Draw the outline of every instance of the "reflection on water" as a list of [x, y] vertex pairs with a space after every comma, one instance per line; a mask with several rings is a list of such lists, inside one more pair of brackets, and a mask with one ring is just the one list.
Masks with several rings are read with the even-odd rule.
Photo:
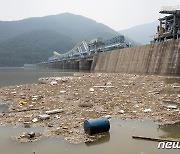
[[9, 104], [5, 102], [1, 99], [1, 96], [0, 99], [0, 113], [3, 113], [8, 112], [9, 108]]
[[174, 84], [175, 83], [180, 84], [180, 78], [178, 77], [174, 77], [170, 78], [166, 78], [165, 80], [165, 83], [170, 84]]
[[[140, 140], [136, 140], [132, 139], [132, 135], [151, 137], [160, 137], [171, 133], [170, 137], [178, 137], [174, 134], [180, 134], [180, 129], [179, 125], [175, 126], [175, 130], [173, 126], [164, 127], [160, 127], [150, 121], [146, 121], [140, 122], [142, 121], [128, 120], [129, 121], [121, 120], [117, 120], [113, 119], [111, 122], [111, 128], [109, 134], [102, 139], [98, 142], [92, 143], [85, 143], [76, 145], [67, 143], [60, 138], [44, 138], [40, 141], [33, 143], [16, 143], [10, 139], [10, 136], [20, 134], [22, 134], [22, 132], [26, 132], [36, 128], [30, 128], [26, 129], [21, 127], [21, 128], [12, 129], [11, 127], [0, 127], [0, 137], [1, 135], [0, 144], [0, 153], [5, 154], [22, 154], [26, 153], [27, 154], [32, 154], [34, 150], [34, 152], [38, 154], [55, 154], [59, 153], [68, 154], [89, 154], [96, 153], [111, 154], [109, 153], [116, 154], [157, 154], [179, 154], [179, 150], [169, 150], [157, 149], [158, 142]], [[32, 131], [38, 131], [38, 132], [42, 130], [42, 128], [37, 129]]]
[[47, 69], [43, 70], [37, 69], [32, 69], [14, 68], [0, 68], [0, 87], [9, 86], [24, 84], [29, 83], [36, 83], [39, 78], [44, 77], [54, 77], [69, 76], [73, 75], [73, 72], [75, 71], [69, 70], [53, 70]]
[[101, 144], [108, 143], [110, 140], [110, 133], [108, 132], [104, 134], [106, 135], [97, 141], [93, 142], [86, 142], [85, 145], [88, 146], [92, 146]]
[[0, 113], [4, 113], [8, 111], [9, 107], [8, 108], [8, 104], [1, 104], [1, 101], [0, 104]]
[[[163, 88], [161, 91], [162, 94], [180, 94], [180, 92], [179, 88], [173, 88], [173, 86], [168, 86], [170, 87]], [[167, 84], [173, 84], [177, 86], [179, 86], [180, 84], [180, 77], [170, 77], [168, 78], [167, 78], [163, 81]]]
[[180, 136], [180, 123], [176, 123], [172, 125], [167, 125], [169, 124], [165, 125], [159, 126], [159, 129], [164, 132], [166, 133], [160, 137], [165, 138], [178, 138], [179, 140]]

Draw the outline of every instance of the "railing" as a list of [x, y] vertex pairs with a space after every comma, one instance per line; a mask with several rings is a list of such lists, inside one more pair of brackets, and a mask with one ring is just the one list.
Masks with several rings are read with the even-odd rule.
[[123, 47], [129, 47], [131, 46], [124, 41], [124, 36], [117, 36], [107, 41], [110, 41], [110, 43], [104, 43], [104, 42], [99, 44], [93, 45], [93, 49], [91, 49], [91, 46], [87, 44], [85, 40], [81, 40], [74, 48], [67, 52], [63, 54], [60, 54], [56, 52], [54, 52], [54, 55], [48, 59], [50, 60], [48, 61], [59, 60], [76, 59], [78, 58], [76, 57], [80, 58], [101, 52], [103, 52], [111, 50], [112, 48]]
[[163, 6], [161, 9], [161, 11], [171, 11], [180, 10], [180, 5], [176, 5], [178, 6]]

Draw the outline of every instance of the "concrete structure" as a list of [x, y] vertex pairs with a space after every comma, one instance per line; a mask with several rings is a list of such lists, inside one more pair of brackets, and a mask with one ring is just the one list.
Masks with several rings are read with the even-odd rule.
[[36, 64], [37, 68], [55, 69], [68, 69], [83, 70], [91, 70], [91, 66], [93, 61], [93, 56], [88, 56], [90, 57], [75, 59], [59, 60], [50, 61], [37, 64], [37, 66]]
[[173, 74], [180, 75], [180, 39], [176, 39], [178, 40], [167, 40], [163, 42], [154, 43], [147, 45], [123, 49], [109, 52], [101, 53], [94, 57], [94, 59], [95, 65], [94, 63], [92, 67], [95, 71], [112, 72], [133, 73], [148, 74]]
[[166, 7], [162, 9], [163, 10], [159, 12], [162, 14], [167, 14], [169, 15], [159, 19], [160, 23], [160, 25], [158, 25], [157, 30], [157, 35], [155, 35], [154, 40], [156, 42], [163, 41], [167, 39], [176, 39], [180, 38], [180, 7]]
[[180, 75], [180, 39], [175, 39], [177, 40], [171, 39], [173, 40], [166, 40], [162, 42], [153, 43], [148, 45], [134, 47], [130, 48], [126, 48], [122, 49], [99, 53], [90, 56], [77, 59], [73, 59], [58, 61], [42, 63], [37, 65], [37, 66], [46, 68], [67, 69], [91, 70], [98, 71], [119, 73], [119, 72], [123, 73], [127, 73], [150, 74], [171, 74]]

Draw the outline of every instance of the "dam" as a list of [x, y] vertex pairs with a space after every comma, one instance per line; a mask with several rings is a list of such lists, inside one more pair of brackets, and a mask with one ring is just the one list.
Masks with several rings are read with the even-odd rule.
[[51, 61], [37, 64], [37, 67], [45, 68], [66, 69], [72, 69], [87, 70], [107, 72], [116, 73], [127, 73], [150, 74], [161, 74], [176, 75], [180, 75], [180, 39], [173, 39], [167, 40], [161, 42], [152, 43], [147, 45], [127, 48], [115, 50], [94, 54], [94, 55], [76, 59], [58, 60]]
[[155, 43], [147, 45], [130, 48], [103, 53], [99, 54], [95, 56], [94, 57], [91, 68], [95, 70], [96, 71], [101, 71], [119, 73], [119, 72], [124, 73], [130, 73], [151, 74], [180, 74], [180, 41], [179, 39], [177, 40], [169, 40], [162, 42]]

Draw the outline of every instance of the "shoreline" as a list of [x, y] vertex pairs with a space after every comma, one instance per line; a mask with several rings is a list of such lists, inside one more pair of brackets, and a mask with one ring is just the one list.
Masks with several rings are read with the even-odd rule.
[[[172, 124], [180, 121], [180, 77], [168, 76], [146, 75], [125, 74], [117, 73], [75, 73], [74, 77], [57, 77], [43, 78], [39, 79], [38, 84], [27, 84], [23, 85], [6, 87], [0, 88], [0, 95], [2, 98], [4, 104], [8, 103], [9, 110], [4, 113], [0, 113], [1, 121], [1, 125], [6, 124], [18, 125], [19, 124], [26, 124], [33, 127], [38, 126], [42, 126], [46, 128], [43, 135], [48, 136], [57, 136], [61, 135], [64, 136], [65, 140], [72, 143], [79, 143], [91, 141], [94, 141], [103, 136], [103, 134], [95, 137], [91, 137], [85, 134], [83, 128], [83, 122], [88, 119], [109, 116], [113, 118], [118, 118], [126, 120], [129, 119], [139, 119], [143, 120], [148, 119], [160, 124]], [[44, 120], [39, 120], [38, 116], [54, 109], [61, 109], [59, 113], [50, 114], [50, 119]], [[20, 100], [28, 103], [20, 104]], [[173, 79], [176, 81], [167, 83]]]

